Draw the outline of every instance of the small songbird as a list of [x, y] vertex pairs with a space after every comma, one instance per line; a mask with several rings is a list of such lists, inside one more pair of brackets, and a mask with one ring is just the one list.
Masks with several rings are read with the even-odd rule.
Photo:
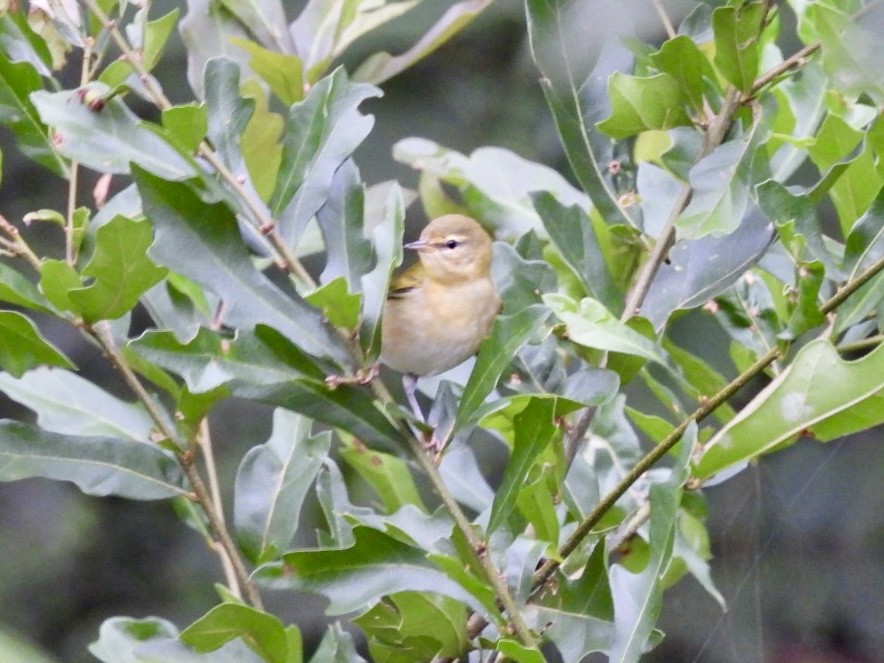
[[420, 261], [393, 278], [382, 318], [382, 362], [402, 373], [407, 397], [416, 417], [423, 418], [414, 396], [416, 376], [435, 375], [454, 367], [476, 353], [481, 341], [488, 336], [494, 319], [500, 309], [500, 297], [490, 277], [492, 250], [491, 238], [475, 220], [459, 214], [449, 214], [435, 219], [425, 227], [418, 240], [404, 246], [418, 252]]

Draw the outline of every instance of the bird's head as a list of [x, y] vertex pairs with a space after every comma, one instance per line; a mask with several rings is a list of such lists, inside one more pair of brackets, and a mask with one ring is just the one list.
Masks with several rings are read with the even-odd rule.
[[425, 227], [418, 240], [405, 245], [406, 248], [417, 250], [422, 264], [429, 278], [442, 283], [453, 283], [469, 281], [488, 276], [491, 262], [491, 239], [487, 232], [473, 219], [459, 214], [448, 214], [435, 219]]

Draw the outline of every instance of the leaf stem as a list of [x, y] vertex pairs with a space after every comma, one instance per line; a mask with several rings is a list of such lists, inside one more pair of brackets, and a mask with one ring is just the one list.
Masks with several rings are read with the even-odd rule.
[[[772, 363], [783, 356], [784, 347], [774, 346], [732, 381], [709, 399], [671, 431], [667, 436], [636, 463], [622, 479], [578, 525], [572, 534], [559, 549], [554, 557], [547, 560], [533, 575], [534, 595], [540, 590], [561, 564], [582, 542], [591, 531], [627, 490], [680, 440], [691, 423], [702, 421]], [[845, 285], [820, 307], [820, 312], [824, 314], [830, 313], [867, 282], [884, 269], [884, 256]]]

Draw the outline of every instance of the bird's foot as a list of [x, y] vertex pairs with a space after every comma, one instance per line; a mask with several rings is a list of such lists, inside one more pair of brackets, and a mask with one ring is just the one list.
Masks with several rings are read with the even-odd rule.
[[378, 376], [380, 371], [379, 366], [379, 362], [376, 362], [367, 368], [360, 368], [352, 375], [347, 376], [335, 375], [330, 375], [325, 378], [325, 384], [331, 390], [337, 389], [340, 385], [350, 384], [366, 385]]

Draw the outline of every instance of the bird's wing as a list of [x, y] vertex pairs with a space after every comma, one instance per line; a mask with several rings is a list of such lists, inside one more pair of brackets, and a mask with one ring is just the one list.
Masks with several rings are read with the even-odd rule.
[[387, 296], [388, 299], [402, 299], [410, 292], [419, 287], [426, 277], [425, 271], [421, 262], [417, 262], [406, 269], [393, 276]]

